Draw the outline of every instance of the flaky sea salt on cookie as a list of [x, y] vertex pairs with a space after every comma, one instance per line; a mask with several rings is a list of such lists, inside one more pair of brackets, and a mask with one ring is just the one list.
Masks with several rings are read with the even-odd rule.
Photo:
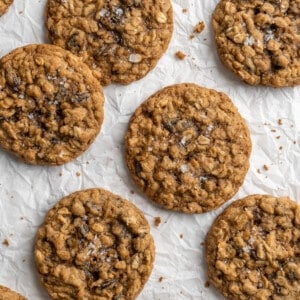
[[300, 54], [299, 50], [300, 38], [300, 2], [297, 0], [284, 0], [280, 1], [270, 0], [265, 1], [261, 0], [221, 0], [214, 11], [212, 21], [217, 49], [220, 58], [226, 67], [232, 71], [248, 84], [255, 85], [263, 85], [275, 87], [294, 86], [300, 84]]
[[251, 150], [251, 142], [249, 132], [245, 122], [232, 102], [225, 94], [195, 85], [186, 83], [167, 87], [154, 94], [137, 109], [131, 119], [126, 136], [126, 162], [134, 181], [151, 200], [167, 209], [188, 213], [202, 213], [216, 208], [231, 198], [242, 184], [249, 167], [249, 158]]
[[11, 4], [12, 4], [13, 0], [0, 0], [0, 16], [4, 14], [8, 9]]
[[8, 150], [27, 163], [34, 164], [57, 165], [62, 164], [74, 159], [89, 147], [99, 132], [103, 118], [103, 104], [104, 100], [102, 88], [86, 64], [82, 63], [80, 59], [68, 51], [54, 45], [29, 45], [14, 50], [0, 60], [0, 146]]
[[141, 211], [129, 201], [102, 189], [90, 189], [74, 193], [60, 200], [48, 213], [43, 224], [38, 230], [35, 247], [35, 259], [41, 282], [52, 299], [64, 299], [131, 300], [135, 299], [147, 281], [152, 270], [155, 253], [154, 244], [147, 221]]
[[206, 237], [206, 256], [209, 281], [224, 295], [226, 299], [239, 300], [249, 299], [254, 300], [270, 299], [277, 300], [293, 300], [300, 299], [300, 207], [296, 202], [284, 197], [278, 198], [266, 195], [252, 195], [235, 202], [225, 209], [214, 222]]
[[85, 62], [93, 69], [101, 71], [101, 82], [106, 85], [112, 83], [128, 84], [145, 76], [157, 63], [168, 47], [173, 31], [173, 12], [170, 0], [115, 0], [111, 1], [81, 0], [48, 0], [47, 9], [47, 25], [50, 40], [55, 44], [71, 51], [75, 54], [83, 57]]
[[26, 298], [25, 298], [16, 292], [9, 289], [9, 288], [0, 285], [0, 300], [26, 300]]

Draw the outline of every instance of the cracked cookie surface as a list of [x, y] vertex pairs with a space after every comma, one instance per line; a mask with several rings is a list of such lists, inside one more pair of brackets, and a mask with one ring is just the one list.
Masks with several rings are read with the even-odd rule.
[[249, 158], [251, 150], [251, 142], [249, 132], [244, 120], [240, 115], [230, 99], [224, 94], [192, 84], [179, 84], [164, 88], [153, 95], [137, 109], [131, 119], [126, 136], [126, 157], [127, 165], [135, 182], [150, 199], [167, 209], [189, 213], [201, 213], [216, 208], [232, 197], [242, 184], [249, 167]]
[[8, 288], [0, 285], [0, 300], [26, 300], [26, 298], [25, 298], [16, 292], [11, 290]]
[[300, 206], [288, 198], [277, 198], [266, 195], [252, 195], [235, 202], [217, 217], [207, 235], [206, 242], [206, 256], [209, 280], [218, 288], [227, 299], [242, 300], [246, 299], [259, 300], [269, 299], [278, 300], [289, 300], [300, 299]]
[[263, 85], [277, 87], [300, 85], [300, 53], [299, 49], [300, 39], [300, 0], [281, 0], [283, 1], [271, 0], [266, 1], [260, 0], [253, 0], [249, 1], [239, 0], [221, 0], [214, 11], [212, 21], [218, 53], [221, 60], [225, 66], [236, 74], [245, 82], [251, 85]]
[[11, 4], [12, 4], [13, 0], [0, 0], [0, 16], [4, 14], [8, 9]]
[[54, 45], [30, 45], [14, 50], [0, 60], [0, 147], [10, 151], [27, 163], [36, 164], [59, 165], [67, 162], [75, 158], [88, 148], [99, 132], [103, 118], [103, 104], [104, 100], [101, 86], [93, 75], [88, 66], [81, 62], [79, 58], [68, 51]]
[[111, 299], [128, 300], [134, 299], [142, 289], [152, 270], [155, 252], [153, 239], [150, 233], [149, 225], [142, 212], [130, 202], [102, 189], [90, 189], [73, 193], [60, 201], [48, 212], [43, 225], [38, 229], [35, 248], [35, 259], [41, 282], [53, 299], [84, 299], [107, 300]]
[[170, 0], [116, 0], [110, 1], [106, 0], [48, 0], [47, 11], [47, 25], [50, 40], [55, 44], [71, 51], [75, 54], [83, 57], [86, 63], [99, 74], [102, 84], [106, 85], [114, 82], [124, 84], [128, 84], [145, 76], [156, 64], [167, 48], [173, 31], [173, 13]]

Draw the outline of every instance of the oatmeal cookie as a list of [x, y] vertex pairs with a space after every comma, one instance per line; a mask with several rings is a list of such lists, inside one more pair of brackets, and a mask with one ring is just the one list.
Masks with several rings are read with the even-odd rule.
[[68, 51], [54, 45], [30, 45], [14, 50], [0, 60], [0, 146], [12, 152], [27, 163], [36, 164], [59, 165], [67, 162], [75, 158], [88, 148], [99, 132], [103, 118], [103, 97], [102, 88], [86, 64], [81, 62], [79, 58]]
[[212, 21], [218, 53], [220, 58], [224, 65], [236, 74], [245, 82], [251, 85], [263, 85], [275, 87], [293, 86], [300, 84], [300, 54], [299, 50], [300, 38], [300, 0], [284, 0], [280, 1], [270, 0], [252, 0], [248, 1], [240, 0], [221, 0], [214, 11]]
[[127, 165], [133, 178], [136, 183], [148, 197], [158, 204], [168, 209], [188, 213], [202, 213], [216, 208], [232, 197], [243, 183], [245, 175], [249, 167], [249, 158], [251, 150], [251, 140], [246, 124], [229, 98], [224, 94], [192, 84], [185, 83], [167, 87], [154, 94], [138, 108], [131, 119], [126, 137], [126, 157]]
[[106, 300], [113, 299], [128, 300], [135, 299], [145, 284], [152, 270], [155, 252], [153, 239], [150, 233], [149, 225], [142, 212], [130, 202], [102, 189], [90, 189], [73, 193], [60, 201], [48, 212], [43, 225], [38, 229], [35, 248], [35, 259], [41, 282], [53, 299], [91, 299]]
[[13, 0], [0, 0], [0, 16], [4, 14], [8, 9], [11, 4], [12, 4]]
[[279, 300], [295, 300], [300, 298], [300, 206], [288, 198], [277, 198], [266, 195], [252, 195], [232, 203], [215, 221], [206, 237], [206, 256], [209, 280], [218, 288], [227, 299], [238, 300], [250, 299], [255, 300], [270, 299]]
[[145, 76], [156, 64], [167, 48], [173, 31], [173, 13], [170, 0], [106, 0], [102, 1], [92, 0], [48, 0], [47, 11], [47, 25], [50, 40], [55, 44], [71, 51], [75, 54], [83, 57], [84, 61], [95, 71], [100, 70], [102, 74], [101, 79], [102, 83], [106, 85], [114, 82], [124, 84], [128, 84]]
[[0, 300], [26, 300], [26, 298], [25, 298], [16, 292], [11, 290], [8, 288], [0, 285]]

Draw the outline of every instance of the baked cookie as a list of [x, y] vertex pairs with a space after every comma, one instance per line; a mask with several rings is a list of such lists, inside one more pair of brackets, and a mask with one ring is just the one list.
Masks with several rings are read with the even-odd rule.
[[173, 29], [173, 13], [170, 0], [115, 0], [111, 1], [83, 0], [48, 0], [47, 11], [47, 25], [50, 40], [55, 44], [71, 51], [75, 54], [83, 57], [85, 62], [95, 71], [101, 70], [102, 75], [101, 82], [106, 85], [114, 82], [124, 84], [128, 84], [145, 76], [156, 64], [167, 48], [171, 38]]
[[185, 83], [167, 87], [154, 94], [138, 108], [131, 119], [126, 137], [126, 157], [127, 165], [135, 182], [150, 199], [167, 209], [189, 213], [202, 213], [216, 208], [232, 197], [242, 184], [249, 167], [249, 158], [251, 150], [251, 141], [246, 124], [229, 98], [224, 94], [192, 84]]
[[38, 229], [35, 248], [35, 256], [37, 268], [42, 284], [47, 290], [52, 299], [90, 299], [107, 300], [111, 299], [128, 300], [135, 299], [145, 284], [152, 270], [155, 252], [153, 239], [150, 233], [149, 225], [142, 212], [130, 202], [102, 189], [90, 189], [71, 194], [60, 201], [49, 211], [42, 226]]
[[263, 85], [275, 87], [293, 86], [300, 84], [300, 54], [299, 50], [300, 38], [300, 33], [299, 29], [300, 23], [300, 4], [299, 0], [283, 0], [279, 1], [271, 0], [221, 0], [214, 11], [212, 21], [218, 53], [220, 58], [224, 65], [240, 77], [245, 82], [251, 85]]
[[228, 207], [222, 214], [217, 217], [207, 235], [206, 242], [206, 258], [208, 266], [208, 274], [210, 282], [214, 284], [225, 297], [232, 300], [245, 299], [259, 300], [263, 299], [286, 300], [295, 300], [300, 298], [300, 206], [288, 198], [277, 198], [265, 195], [252, 195], [235, 202]]
[[0, 16], [4, 14], [8, 9], [11, 4], [12, 4], [13, 0], [0, 0]]
[[26, 298], [25, 298], [16, 292], [11, 290], [8, 288], [0, 285], [0, 300], [26, 300]]
[[81, 62], [79, 58], [71, 53], [59, 47], [51, 45], [30, 45], [14, 50], [0, 60], [0, 146], [12, 152], [27, 163], [36, 164], [59, 165], [67, 162], [75, 158], [88, 148], [99, 132], [103, 118], [103, 97], [102, 88], [86, 64]]

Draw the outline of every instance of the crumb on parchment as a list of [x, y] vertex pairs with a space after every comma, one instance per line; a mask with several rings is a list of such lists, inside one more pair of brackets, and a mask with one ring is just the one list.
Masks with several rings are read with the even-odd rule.
[[196, 33], [200, 33], [204, 30], [205, 26], [204, 22], [202, 21], [201, 21], [194, 27], [194, 31], [192, 32]]
[[2, 243], [4, 245], [8, 247], [10, 245], [8, 239], [4, 239]]
[[175, 54], [175, 55], [178, 59], [183, 60], [186, 56], [186, 54], [181, 51], [177, 51]]
[[161, 222], [161, 218], [160, 217], [156, 217], [155, 216], [154, 223], [157, 228], [159, 226]]
[[269, 170], [269, 168], [266, 164], [264, 165], [263, 166], [264, 170], [267, 171]]

